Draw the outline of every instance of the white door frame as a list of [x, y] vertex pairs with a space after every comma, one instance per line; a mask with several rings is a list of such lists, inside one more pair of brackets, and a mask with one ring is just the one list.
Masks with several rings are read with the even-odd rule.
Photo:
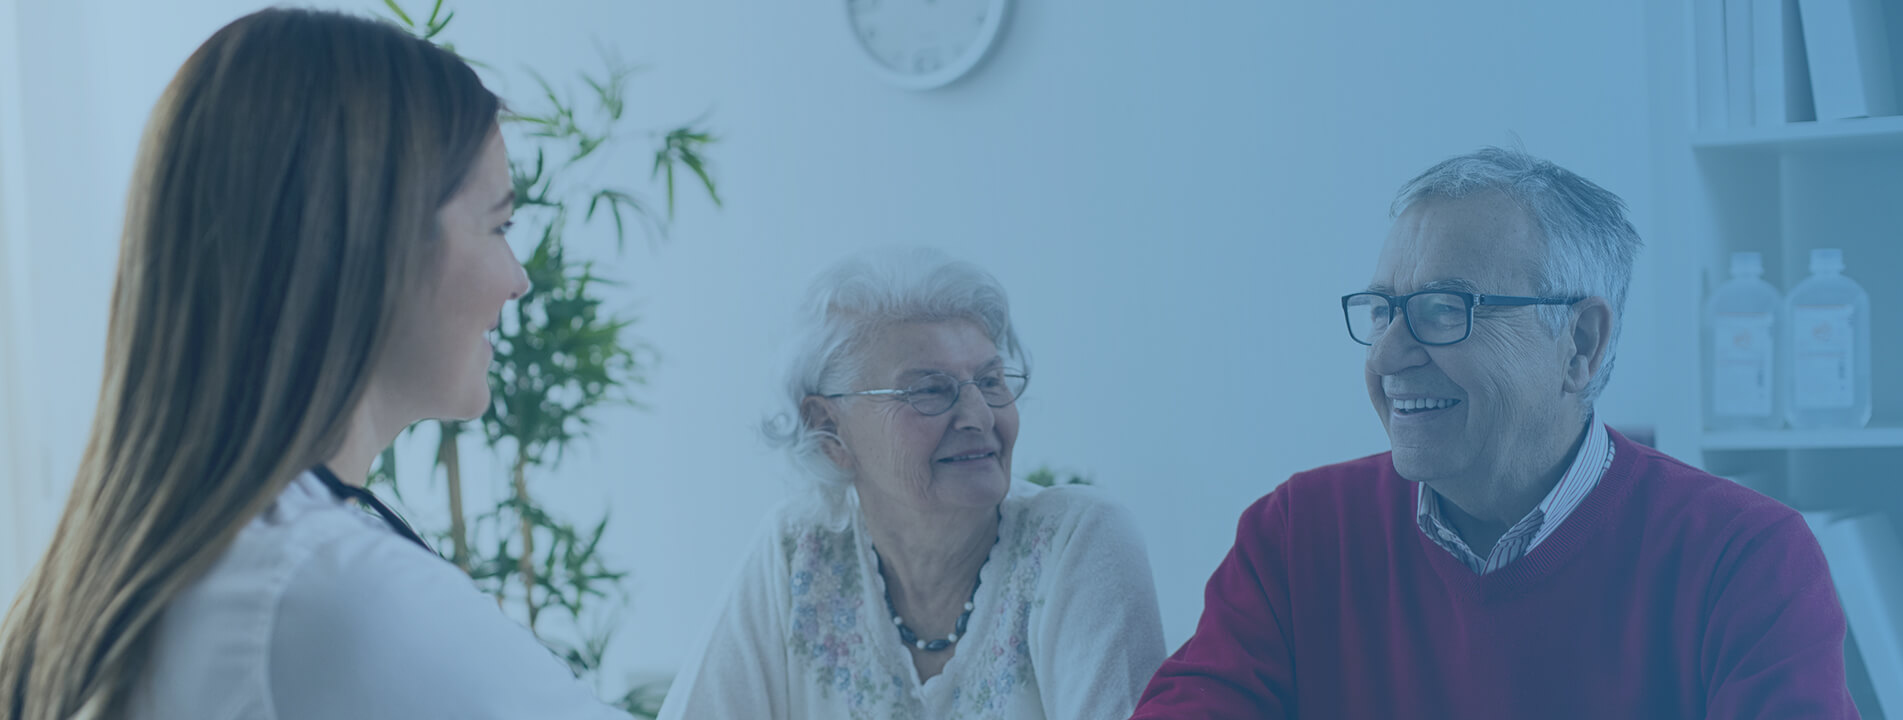
[[49, 486], [42, 460], [30, 355], [23, 346], [28, 340], [31, 281], [25, 195], [23, 81], [19, 20], [16, 2], [0, 2], [0, 505], [0, 574], [0, 599], [9, 603], [34, 560], [33, 556], [53, 524], [47, 519]]

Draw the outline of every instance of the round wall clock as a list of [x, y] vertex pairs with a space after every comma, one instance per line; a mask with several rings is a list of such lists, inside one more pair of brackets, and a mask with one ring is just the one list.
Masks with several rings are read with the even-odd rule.
[[910, 89], [927, 89], [942, 86], [962, 77], [978, 65], [997, 41], [1010, 0], [846, 0], [848, 19], [856, 40], [878, 73], [891, 83]]

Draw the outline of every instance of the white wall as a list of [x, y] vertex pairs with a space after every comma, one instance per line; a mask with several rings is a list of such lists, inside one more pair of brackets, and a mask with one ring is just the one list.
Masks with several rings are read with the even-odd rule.
[[[1366, 283], [1394, 188], [1445, 155], [1515, 139], [1626, 197], [1643, 234], [1653, 218], [1641, 1], [1541, 4], [1496, 0], [1349, 8], [1330, 3], [1021, 1], [996, 55], [969, 80], [927, 94], [893, 89], [874, 79], [847, 36], [839, 3], [647, 2], [459, 3], [453, 38], [464, 52], [507, 70], [528, 62], [552, 76], [592, 65], [591, 39], [653, 69], [635, 82], [636, 112], [658, 125], [712, 110], [726, 210], [688, 201], [672, 241], [650, 248], [635, 242], [620, 268], [639, 333], [664, 355], [638, 410], [613, 411], [542, 492], [579, 513], [613, 509], [612, 547], [635, 574], [635, 598], [614, 657], [618, 668], [671, 669], [702, 629], [758, 523], [782, 494], [785, 464], [761, 449], [751, 426], [771, 405], [789, 306], [814, 271], [854, 248], [897, 242], [937, 245], [987, 266], [1008, 286], [1037, 367], [1016, 458], [1020, 471], [1045, 463], [1086, 471], [1136, 512], [1149, 541], [1170, 643], [1186, 639], [1201, 609], [1201, 585], [1232, 541], [1236, 513], [1294, 471], [1385, 449], [1360, 383], [1360, 350], [1343, 335], [1337, 297]], [[223, 0], [180, 7], [106, 0], [85, 4], [32, 3], [21, 8], [29, 153], [34, 315], [29, 353], [43, 391], [45, 447], [55, 477], [70, 476], [95, 394], [119, 204], [142, 121], [173, 68], [214, 28], [257, 3]], [[1652, 353], [1650, 264], [1635, 278], [1619, 376], [1602, 402], [1602, 416], [1618, 425], [1649, 423]], [[532, 98], [517, 81], [503, 89], [520, 104]], [[631, 161], [626, 182], [638, 183], [646, 167]]]
[[0, 531], [0, 597], [12, 597], [26, 570], [43, 513], [39, 492], [47, 488], [32, 477], [39, 457], [29, 372], [22, 349], [25, 333], [29, 249], [26, 238], [23, 163], [13, 160], [23, 156], [23, 112], [18, 101], [22, 79], [15, 8], [11, 3], [0, 4], [0, 452], [0, 503], [6, 503], [0, 514], [7, 527]]

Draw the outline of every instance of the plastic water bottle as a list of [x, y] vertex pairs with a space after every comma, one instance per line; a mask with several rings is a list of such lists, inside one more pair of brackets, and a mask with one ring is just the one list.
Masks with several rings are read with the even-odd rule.
[[1785, 303], [1777, 289], [1762, 279], [1763, 269], [1760, 253], [1742, 252], [1731, 255], [1731, 279], [1718, 287], [1706, 305], [1705, 356], [1706, 360], [1705, 415], [1708, 430], [1778, 429], [1785, 421], [1780, 389], [1784, 368], [1776, 348]]
[[1814, 249], [1811, 253], [1811, 275], [1792, 289], [1786, 302], [1788, 322], [1786, 352], [1792, 363], [1784, 404], [1790, 425], [1796, 429], [1857, 428], [1867, 425], [1872, 415], [1869, 296], [1858, 284], [1843, 275], [1844, 263], [1840, 249]]

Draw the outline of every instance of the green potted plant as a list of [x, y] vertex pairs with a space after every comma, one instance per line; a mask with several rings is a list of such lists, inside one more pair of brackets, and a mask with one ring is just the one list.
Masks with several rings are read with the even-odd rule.
[[[601, 290], [616, 286], [565, 243], [570, 230], [611, 223], [617, 254], [635, 224], [652, 237], [666, 236], [682, 185], [697, 185], [718, 206], [721, 201], [703, 151], [715, 138], [695, 120], [656, 133], [648, 180], [664, 192], [665, 205], [653, 204], [641, 192], [582, 179], [608, 174], [580, 170], [604, 157], [603, 149], [627, 140], [626, 87], [633, 71], [609, 57], [601, 74], [582, 73], [579, 80], [588, 89], [578, 98], [528, 70], [542, 95], [531, 105], [512, 105], [501, 121], [514, 134], [510, 170], [516, 196], [516, 226], [533, 233], [538, 242], [523, 265], [532, 287], [504, 316], [489, 377], [494, 401], [479, 422], [440, 422], [434, 462], [444, 480], [449, 526], [433, 534], [459, 566], [599, 690], [601, 661], [614, 631], [613, 612], [624, 604], [627, 571], [613, 567], [598, 551], [610, 517], [605, 512], [591, 523], [577, 524], [542, 503], [532, 491], [536, 480], [556, 467], [571, 444], [584, 437], [601, 408], [634, 403], [633, 389], [643, 384], [654, 352], [630, 334], [633, 319], [607, 308]], [[505, 498], [476, 512], [464, 506], [462, 440], [473, 435], [506, 466], [510, 484]], [[438, 39], [455, 15], [438, 0], [420, 21], [393, 0], [384, 0], [390, 19], [419, 37], [455, 51]], [[652, 686], [636, 686], [616, 695], [615, 704], [636, 715], [653, 716], [661, 693]], [[393, 448], [384, 452], [371, 478], [401, 495]], [[548, 632], [551, 618], [562, 630]]]
[[1064, 485], [1090, 485], [1094, 482], [1087, 476], [1081, 473], [1066, 470], [1061, 473], [1047, 465], [1037, 467], [1023, 478], [1032, 484], [1044, 487], [1050, 487]]

